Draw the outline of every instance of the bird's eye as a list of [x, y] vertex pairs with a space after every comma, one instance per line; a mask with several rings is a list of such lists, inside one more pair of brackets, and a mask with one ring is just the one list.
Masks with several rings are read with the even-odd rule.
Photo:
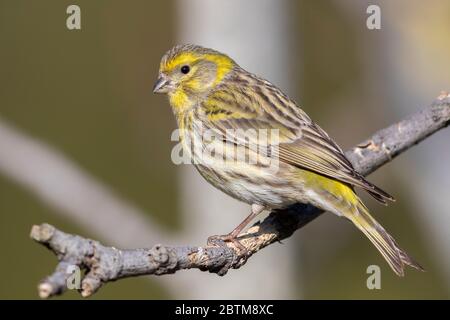
[[181, 67], [181, 72], [184, 74], [188, 74], [190, 70], [190, 67], [187, 65], [185, 65]]

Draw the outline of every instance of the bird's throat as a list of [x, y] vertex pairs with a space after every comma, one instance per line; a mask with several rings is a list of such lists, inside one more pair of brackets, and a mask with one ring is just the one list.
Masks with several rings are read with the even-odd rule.
[[177, 115], [182, 114], [193, 107], [195, 103], [195, 100], [190, 97], [189, 96], [183, 89], [179, 88], [169, 95], [170, 104], [176, 116]]

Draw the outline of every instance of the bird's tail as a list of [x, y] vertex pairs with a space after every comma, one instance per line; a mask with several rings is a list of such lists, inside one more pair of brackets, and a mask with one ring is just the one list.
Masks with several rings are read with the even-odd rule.
[[351, 213], [343, 215], [355, 224], [355, 226], [363, 232], [381, 253], [395, 273], [399, 276], [404, 276], [404, 268], [406, 264], [421, 271], [425, 270], [407, 254], [404, 250], [399, 247], [393, 237], [369, 214], [368, 210], [358, 197], [355, 195], [357, 202], [351, 206]]

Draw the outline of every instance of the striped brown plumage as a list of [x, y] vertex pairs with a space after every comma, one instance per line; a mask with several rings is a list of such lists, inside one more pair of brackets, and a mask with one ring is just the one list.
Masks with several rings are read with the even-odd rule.
[[[252, 217], [263, 209], [282, 208], [298, 202], [310, 204], [348, 219], [368, 237], [398, 275], [403, 275], [405, 264], [423, 270], [396, 243], [380, 224], [373, 219], [365, 206], [355, 193], [354, 188], [360, 187], [384, 205], [394, 198], [368, 181], [356, 171], [339, 146], [290, 98], [270, 82], [244, 70], [226, 55], [214, 50], [192, 45], [181, 45], [173, 48], [164, 56], [161, 62], [158, 82], [155, 86], [155, 92], [167, 93], [179, 126], [184, 149], [191, 157], [193, 163], [204, 178], [213, 185], [229, 195], [252, 205]], [[252, 132], [261, 132], [265, 130], [273, 134], [268, 135], [267, 146], [254, 136], [241, 136], [240, 132]], [[249, 217], [225, 239], [234, 241], [244, 225], [249, 222]], [[204, 139], [208, 133], [212, 133], [215, 139]], [[277, 165], [274, 171], [273, 162]]]

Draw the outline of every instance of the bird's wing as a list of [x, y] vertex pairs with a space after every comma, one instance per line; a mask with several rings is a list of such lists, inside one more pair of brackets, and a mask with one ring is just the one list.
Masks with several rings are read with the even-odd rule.
[[[232, 87], [224, 87], [211, 93], [205, 101], [201, 103], [200, 109], [209, 128], [223, 134], [224, 141], [238, 145], [244, 143], [242, 137], [235, 133], [239, 130], [253, 129], [257, 130], [264, 129], [268, 130], [277, 129], [277, 148], [272, 148], [271, 156], [278, 156], [280, 161], [296, 167], [308, 170], [353, 186], [361, 187], [379, 201], [385, 204], [387, 200], [393, 200], [392, 196], [369, 182], [355, 170], [338, 145], [291, 100], [278, 89], [267, 81], [257, 79], [259, 83], [252, 85], [248, 84]], [[258, 144], [257, 140], [246, 139], [245, 144]]]
[[320, 174], [354, 186], [361, 187], [381, 203], [386, 204], [386, 200], [395, 200], [392, 196], [387, 193], [368, 181], [362, 176], [354, 170], [352, 165], [345, 156], [341, 148], [316, 124], [310, 123], [304, 127], [300, 138], [288, 144], [282, 144], [279, 148], [279, 154], [280, 160], [295, 166], [310, 170]]

